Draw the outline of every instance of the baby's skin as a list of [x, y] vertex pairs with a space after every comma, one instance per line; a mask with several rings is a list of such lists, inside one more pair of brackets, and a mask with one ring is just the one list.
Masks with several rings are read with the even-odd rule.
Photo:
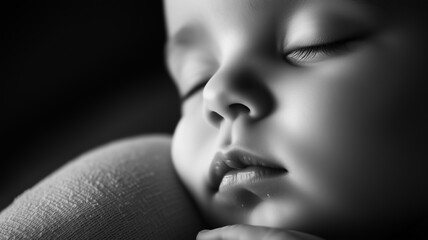
[[173, 137], [172, 155], [175, 168], [205, 217], [214, 229], [200, 232], [197, 239], [394, 239], [399, 236], [408, 240], [418, 233], [416, 226], [423, 232], [428, 214], [428, 162], [426, 158], [427, 112], [426, 95], [428, 38], [424, 3], [415, 1], [337, 0], [165, 0], [168, 42], [166, 47], [168, 67], [182, 98], [182, 115]]

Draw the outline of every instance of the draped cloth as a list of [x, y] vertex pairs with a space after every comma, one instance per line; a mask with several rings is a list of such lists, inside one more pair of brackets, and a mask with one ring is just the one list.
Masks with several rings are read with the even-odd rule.
[[195, 239], [197, 232], [203, 228], [203, 223], [191, 199], [174, 171], [170, 156], [170, 149], [171, 141], [169, 136], [155, 135], [150, 135], [114, 142], [91, 151], [70, 162], [50, 175], [30, 189], [21, 194], [14, 202], [0, 213], [0, 239], [183, 239]]

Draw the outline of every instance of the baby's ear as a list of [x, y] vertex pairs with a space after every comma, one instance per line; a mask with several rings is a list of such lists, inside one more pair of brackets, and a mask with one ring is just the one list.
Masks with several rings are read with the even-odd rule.
[[203, 229], [203, 224], [195, 207], [174, 171], [170, 156], [171, 139], [167, 136], [148, 136], [113, 143], [90, 152], [67, 164], [21, 195], [7, 208], [0, 213], [0, 238], [35, 239], [183, 239], [194, 239], [198, 231]]

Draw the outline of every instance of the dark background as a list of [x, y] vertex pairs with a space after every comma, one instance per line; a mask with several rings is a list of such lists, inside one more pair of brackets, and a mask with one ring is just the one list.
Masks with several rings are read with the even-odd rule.
[[6, 6], [0, 6], [2, 15], [1, 24], [2, 43], [1, 50], [2, 65], [0, 75], [1, 84], [0, 127], [1, 134], [0, 185], [0, 210], [10, 204], [16, 196], [36, 183], [63, 164], [90, 149], [117, 139], [136, 135], [154, 133], [172, 133], [179, 116], [179, 105], [176, 91], [166, 72], [163, 56], [165, 36], [162, 1], [149, 1], [130, 0], [112, 1], [79, 0], [75, 1], [12, 1]]

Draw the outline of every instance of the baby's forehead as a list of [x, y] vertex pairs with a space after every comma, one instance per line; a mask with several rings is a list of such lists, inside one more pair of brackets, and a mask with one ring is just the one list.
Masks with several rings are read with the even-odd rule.
[[361, 0], [245, 0], [166, 0], [165, 5], [168, 35], [170, 39], [179, 35], [188, 39], [194, 38], [201, 35], [196, 33], [200, 33], [211, 38], [217, 38], [220, 36], [230, 42], [235, 38], [244, 38], [256, 40], [262, 38], [268, 38], [272, 32], [277, 32], [286, 31], [290, 29], [322, 29], [322, 27], [329, 25], [340, 25], [344, 23], [358, 22], [360, 25], [376, 22], [379, 15], [375, 12], [380, 10], [378, 5], [371, 1]]
[[297, 14], [304, 12], [308, 15], [314, 15], [341, 14], [350, 16], [380, 9], [384, 11], [379, 5], [381, 1], [371, 0], [373, 1], [365, 0], [232, 0], [165, 0], [165, 8], [169, 30], [174, 30], [174, 26], [193, 24], [203, 24], [203, 27], [209, 29], [216, 28], [226, 28], [231, 25], [257, 25], [261, 22], [268, 22], [274, 24], [292, 18]]
[[[239, 41], [243, 39], [250, 40], [255, 43], [259, 40], [268, 41], [273, 40], [279, 42], [278, 38], [293, 34], [299, 41], [303, 39], [311, 39], [314, 35], [318, 38], [327, 35], [338, 37], [351, 34], [349, 31], [359, 31], [369, 25], [372, 30], [378, 29], [390, 24], [399, 24], [406, 21], [405, 25], [420, 28], [427, 25], [428, 16], [423, 10], [424, 3], [420, 0], [411, 0], [402, 5], [397, 1], [373, 0], [164, 0], [168, 42], [175, 39], [179, 32], [186, 32], [181, 34], [185, 41], [203, 36], [218, 44], [220, 38], [228, 42]], [[294, 34], [296, 29], [300, 32], [309, 32], [299, 36]], [[418, 35], [428, 36], [424, 31], [419, 29]], [[332, 40], [327, 38], [319, 40]]]
[[425, 4], [420, 0], [408, 0], [405, 4], [401, 1], [371, 0], [232, 0], [234, 1], [226, 0], [164, 0], [165, 9], [168, 16], [181, 18], [187, 16], [195, 19], [196, 14], [203, 18], [208, 19], [214, 15], [217, 20], [229, 17], [227, 12], [234, 12], [236, 18], [242, 17], [241, 13], [247, 13], [253, 16], [264, 12], [272, 14], [278, 12], [286, 15], [291, 14], [295, 11], [310, 7], [319, 6], [328, 6], [324, 8], [336, 8], [340, 10], [346, 11], [348, 7], [357, 8], [363, 6], [367, 7], [366, 9], [374, 8], [378, 9], [380, 13], [388, 11], [394, 11], [401, 12], [401, 14], [423, 8]]

